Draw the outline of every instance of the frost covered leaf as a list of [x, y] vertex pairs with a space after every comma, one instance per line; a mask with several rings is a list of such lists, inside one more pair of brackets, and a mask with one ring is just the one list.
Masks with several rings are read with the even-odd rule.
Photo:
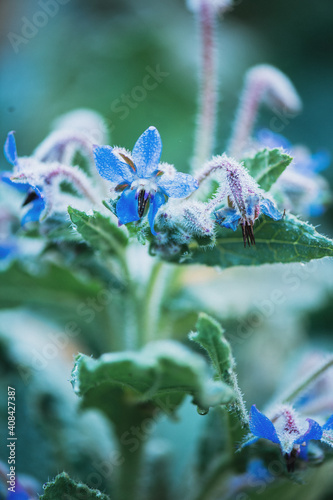
[[250, 174], [258, 183], [263, 190], [269, 191], [271, 187], [276, 181], [286, 168], [292, 161], [292, 157], [285, 153], [280, 149], [276, 148], [271, 150], [267, 149], [261, 150], [253, 157], [244, 159], [244, 164]]
[[192, 248], [188, 257], [181, 262], [192, 264], [197, 263], [224, 268], [243, 265], [260, 265], [268, 263], [278, 263], [307, 262], [311, 260], [333, 255], [333, 241], [317, 232], [313, 226], [302, 221], [291, 215], [287, 215], [280, 221], [275, 221], [265, 216], [261, 216], [259, 221], [254, 226], [254, 233], [256, 245], [249, 248], [244, 248], [240, 227], [235, 232], [225, 228], [219, 228], [216, 237], [216, 246], [210, 249], [203, 250], [198, 247]]
[[88, 488], [85, 484], [75, 482], [65, 473], [60, 473], [54, 480], [49, 482], [44, 485], [44, 494], [40, 498], [40, 500], [54, 500], [65, 499], [78, 500], [82, 499], [89, 500], [109, 500], [111, 498], [97, 490]]
[[141, 352], [121, 352], [104, 354], [97, 360], [81, 354], [77, 356], [72, 375], [72, 383], [75, 393], [82, 397], [82, 407], [94, 406], [107, 413], [110, 419], [114, 421], [117, 417], [114, 413], [115, 399], [119, 400], [119, 387], [123, 390], [128, 405], [143, 404], [150, 404], [155, 408], [159, 408], [167, 414], [172, 414], [187, 394], [192, 395], [196, 404], [205, 410], [214, 405], [229, 403], [233, 397], [233, 391], [224, 383], [212, 380], [208, 377], [206, 364], [201, 357], [178, 343], [171, 341], [150, 342]]
[[212, 362], [216, 372], [220, 380], [225, 379], [225, 373], [228, 373], [233, 367], [233, 359], [230, 345], [224, 336], [224, 331], [218, 322], [209, 316], [203, 313], [201, 313], [196, 324], [197, 332], [190, 334], [189, 338], [197, 343], [206, 350]]
[[122, 253], [125, 246], [127, 245], [128, 239], [125, 233], [114, 224], [112, 222], [109, 217], [102, 215], [98, 212], [94, 211], [93, 215], [89, 215], [69, 206], [68, 211], [72, 222], [82, 237], [89, 245], [95, 249], [108, 254]]

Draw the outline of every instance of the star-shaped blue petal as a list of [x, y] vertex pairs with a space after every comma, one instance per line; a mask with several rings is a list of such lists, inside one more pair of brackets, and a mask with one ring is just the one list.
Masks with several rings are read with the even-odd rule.
[[133, 161], [137, 170], [138, 177], [147, 179], [153, 175], [153, 174], [158, 168], [162, 150], [162, 144], [160, 135], [155, 127], [151, 126], [140, 136], [135, 145], [132, 152]]
[[17, 152], [15, 139], [14, 135], [14, 131], [12, 131], [8, 133], [4, 147], [4, 153], [7, 160], [10, 163], [14, 166], [16, 166], [17, 162]]
[[168, 197], [177, 198], [183, 198], [189, 196], [198, 186], [198, 181], [188, 174], [175, 172], [171, 169], [167, 174], [160, 163], [162, 148], [160, 135], [156, 128], [151, 126], [141, 135], [135, 144], [131, 155], [127, 156], [118, 148], [113, 148], [109, 146], [99, 146], [94, 148], [94, 156], [97, 169], [101, 176], [115, 184], [116, 191], [122, 193], [116, 205], [116, 213], [120, 224], [125, 224], [137, 221], [148, 212], [148, 219], [152, 234], [156, 235], [154, 227], [154, 222], [160, 207], [166, 203]]
[[273, 424], [270, 419], [263, 414], [257, 409], [255, 405], [252, 405], [250, 413], [250, 429], [253, 435], [259, 438], [267, 439], [279, 445], [280, 441], [275, 428]]

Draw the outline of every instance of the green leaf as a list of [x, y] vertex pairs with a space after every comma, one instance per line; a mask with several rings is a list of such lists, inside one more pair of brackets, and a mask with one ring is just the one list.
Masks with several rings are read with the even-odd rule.
[[191, 252], [187, 257], [182, 259], [182, 263], [194, 264], [198, 263], [223, 268], [244, 265], [260, 265], [270, 263], [308, 262], [313, 259], [318, 259], [328, 256], [333, 256], [333, 241], [317, 232], [314, 227], [307, 223], [303, 222], [291, 215], [286, 215], [282, 220], [277, 222], [265, 216], [261, 216], [254, 226], [256, 245], [248, 248], [244, 248], [240, 227], [235, 232], [225, 228], [218, 228], [216, 236], [216, 245], [212, 248], [203, 250], [199, 247], [192, 247]]
[[197, 332], [189, 334], [189, 338], [193, 341], [197, 343], [206, 350], [212, 362], [216, 372], [220, 380], [223, 380], [233, 367], [234, 363], [230, 345], [224, 335], [224, 331], [218, 322], [204, 313], [201, 313], [196, 324]]
[[269, 191], [271, 187], [276, 181], [286, 168], [292, 161], [292, 157], [284, 153], [282, 149], [265, 149], [260, 151], [253, 157], [244, 159], [244, 164], [251, 175], [258, 183], [263, 190]]
[[[119, 401], [119, 388], [123, 389], [125, 405], [145, 404], [150, 403], [153, 408], [158, 408], [168, 414], [172, 414], [187, 394], [193, 395], [196, 404], [205, 409], [215, 405], [229, 403], [233, 397], [233, 392], [227, 385], [222, 382], [211, 380], [207, 373], [207, 367], [204, 361], [200, 356], [174, 341], [161, 341], [149, 343], [141, 352], [122, 352], [105, 354], [96, 360], [81, 354], [77, 356], [72, 375], [72, 383], [75, 393], [82, 397], [82, 407], [96, 406], [106, 413], [112, 421], [117, 420], [114, 397]], [[94, 396], [98, 391], [98, 399]]]
[[68, 307], [76, 308], [78, 302], [95, 295], [101, 290], [101, 285], [96, 281], [86, 280], [78, 278], [67, 269], [61, 267], [53, 264], [47, 264], [39, 265], [39, 270], [33, 268], [29, 271], [25, 269], [21, 264], [14, 262], [11, 266], [0, 274], [0, 308], [15, 307], [23, 304], [37, 306], [40, 308], [52, 306], [53, 310], [62, 304]]
[[128, 239], [125, 233], [113, 223], [110, 218], [103, 215], [96, 211], [94, 211], [93, 215], [89, 215], [69, 206], [68, 211], [72, 222], [84, 240], [93, 248], [107, 254], [116, 254], [121, 255], [127, 245]]
[[109, 500], [111, 498], [97, 490], [88, 488], [85, 484], [73, 481], [67, 474], [63, 472], [57, 476], [54, 480], [49, 482], [44, 485], [44, 492], [40, 499], [41, 500], [57, 500], [61, 499], [76, 500], [82, 500], [83, 498], [86, 500]]

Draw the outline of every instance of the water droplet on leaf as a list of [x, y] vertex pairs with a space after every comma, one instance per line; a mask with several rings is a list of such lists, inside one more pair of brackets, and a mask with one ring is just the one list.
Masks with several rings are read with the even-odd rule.
[[208, 409], [203, 409], [199, 407], [197, 407], [197, 411], [199, 415], [207, 415], [209, 411]]

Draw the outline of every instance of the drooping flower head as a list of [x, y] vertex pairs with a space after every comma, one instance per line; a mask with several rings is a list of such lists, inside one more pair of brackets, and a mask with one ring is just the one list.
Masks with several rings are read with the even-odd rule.
[[[7, 137], [4, 148], [5, 157], [13, 167], [13, 172], [5, 172], [0, 176], [0, 180], [26, 195], [22, 206], [28, 208], [21, 221], [22, 226], [31, 221], [39, 221], [55, 213], [66, 213], [68, 205], [75, 207], [88, 209], [98, 204], [99, 194], [91, 180], [78, 166], [64, 164], [58, 161], [49, 160], [57, 150], [61, 150], [63, 135], [58, 137], [59, 143], [53, 137], [49, 147], [50, 157], [46, 154], [48, 137], [31, 157], [18, 157], [14, 135], [14, 132], [10, 132]], [[71, 188], [71, 194], [63, 190], [62, 183], [66, 183]], [[75, 142], [76, 138], [68, 136], [68, 142]], [[42, 153], [39, 158], [37, 152]]]
[[333, 446], [333, 414], [323, 426], [311, 418], [304, 419], [289, 405], [283, 405], [277, 408], [272, 418], [270, 419], [262, 413], [253, 405], [250, 412], [250, 430], [254, 437], [246, 441], [243, 445], [244, 446], [254, 443], [260, 438], [266, 439], [280, 446], [282, 452], [287, 462], [288, 471], [294, 470], [295, 459], [299, 457], [306, 460], [308, 444], [312, 440], [319, 440]]
[[154, 220], [160, 207], [166, 202], [168, 197], [175, 198], [182, 198], [186, 197], [198, 188], [198, 183], [191, 175], [177, 172], [171, 165], [160, 163], [162, 144], [160, 136], [155, 127], [149, 127], [138, 139], [131, 153], [121, 148], [106, 146], [96, 146], [94, 150], [95, 164], [100, 175], [114, 184], [116, 193], [122, 192], [116, 206], [116, 212], [120, 225], [140, 220], [148, 211], [148, 219], [152, 233], [156, 235], [154, 228]]
[[[28, 181], [24, 176], [13, 181], [12, 178], [12, 172], [4, 172], [1, 176], [1, 180], [13, 187], [17, 190], [26, 194], [22, 207], [28, 206], [29, 208], [21, 220], [21, 224], [24, 225], [28, 222], [33, 221], [38, 221], [46, 205], [42, 187]], [[4, 153], [7, 161], [13, 165], [14, 169], [18, 170], [18, 158], [15, 139], [14, 136], [14, 131], [8, 133], [4, 148]]]
[[312, 154], [304, 145], [292, 145], [284, 136], [274, 133], [267, 129], [260, 129], [257, 134], [257, 143], [256, 147], [260, 149], [264, 147], [273, 148], [281, 147], [290, 153], [293, 158], [292, 162], [281, 175], [275, 184], [273, 188], [285, 208], [292, 211], [305, 216], [316, 217], [322, 215], [325, 209], [325, 205], [331, 200], [331, 196], [328, 182], [321, 174], [331, 163], [330, 155], [324, 150], [320, 150]]
[[[255, 240], [253, 230], [254, 223], [262, 213], [277, 221], [283, 217], [274, 204], [249, 174], [243, 165], [233, 159], [228, 157], [225, 155], [215, 157], [205, 167], [207, 172], [218, 171], [220, 178], [220, 188], [211, 204], [213, 207], [224, 202], [227, 206], [213, 212], [216, 220], [219, 225], [235, 231], [240, 224], [242, 229], [244, 245], [255, 245]], [[204, 171], [201, 175], [201, 178], [205, 175]]]

